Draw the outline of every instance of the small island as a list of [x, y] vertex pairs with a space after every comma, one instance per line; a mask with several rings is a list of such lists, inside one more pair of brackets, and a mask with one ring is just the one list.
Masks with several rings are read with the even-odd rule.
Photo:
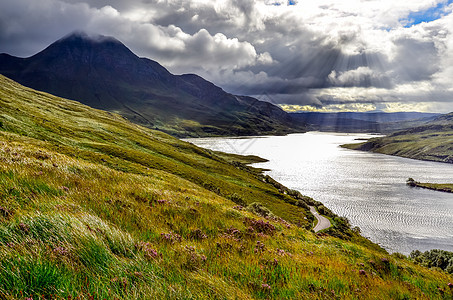
[[445, 192], [453, 193], [453, 184], [445, 184], [425, 183], [421, 183], [417, 181], [416, 182], [413, 178], [409, 178], [406, 182], [407, 185], [414, 187], [418, 187], [428, 189]]

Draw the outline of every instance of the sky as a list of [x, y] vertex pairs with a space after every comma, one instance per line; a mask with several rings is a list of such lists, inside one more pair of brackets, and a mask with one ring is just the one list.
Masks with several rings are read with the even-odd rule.
[[22, 57], [31, 56], [70, 32], [77, 31], [113, 36], [121, 41], [139, 56], [156, 60], [175, 74], [195, 73], [235, 94], [248, 95], [277, 104], [289, 111], [402, 111], [453, 112], [453, 0], [418, 0], [406, 1], [384, 0], [223, 0], [93, 0], [89, 1], [69, 0], [1, 0], [0, 5], [0, 52]]

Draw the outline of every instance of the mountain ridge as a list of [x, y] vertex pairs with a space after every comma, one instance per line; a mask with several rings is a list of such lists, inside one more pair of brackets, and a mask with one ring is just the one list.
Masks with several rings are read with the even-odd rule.
[[374, 112], [302, 112], [290, 113], [293, 119], [298, 121], [307, 125], [308, 130], [330, 131], [339, 132], [359, 132], [382, 133], [388, 133], [420, 125], [426, 122], [431, 121], [440, 115], [435, 113], [405, 112], [399, 112], [389, 113], [372, 111]]
[[229, 94], [219, 87], [195, 74], [174, 75], [157, 62], [147, 58], [139, 57], [117, 39], [100, 35], [92, 37], [82, 32], [77, 32], [65, 36], [31, 57], [19, 58], [6, 54], [0, 54], [0, 73], [24, 85], [56, 95], [81, 102], [92, 107], [119, 113], [135, 123], [167, 132], [177, 136], [238, 135], [283, 134], [304, 130], [303, 125], [294, 125], [290, 116], [279, 107], [257, 101], [246, 101], [240, 96]]
[[370, 139], [366, 143], [342, 145], [346, 148], [357, 150], [370, 151], [385, 154], [398, 156], [415, 159], [449, 163], [453, 163], [453, 113], [449, 113], [437, 117], [432, 120], [421, 125], [394, 132], [384, 137]]

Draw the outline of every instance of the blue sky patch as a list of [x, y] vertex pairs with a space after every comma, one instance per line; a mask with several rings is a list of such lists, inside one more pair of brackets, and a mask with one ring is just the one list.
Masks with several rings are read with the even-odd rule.
[[[285, 3], [283, 2], [285, 1], [273, 1], [275, 2], [267, 3], [269, 5], [280, 6]], [[288, 0], [287, 3], [288, 6], [292, 6], [297, 4], [298, 1], [296, 0]]]
[[422, 11], [412, 12], [408, 15], [408, 17], [400, 21], [404, 24], [404, 27], [408, 28], [414, 25], [419, 24], [423, 22], [430, 22], [438, 19], [448, 14], [445, 12], [444, 8], [453, 3], [453, 0], [446, 0], [448, 1], [443, 1], [432, 7], [428, 9]]

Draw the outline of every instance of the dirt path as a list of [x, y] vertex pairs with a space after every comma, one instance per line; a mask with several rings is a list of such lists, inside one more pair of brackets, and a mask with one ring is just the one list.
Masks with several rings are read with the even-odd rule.
[[318, 222], [314, 228], [312, 229], [316, 232], [330, 227], [331, 225], [330, 221], [326, 218], [318, 213], [314, 207], [312, 206], [310, 206], [310, 211], [315, 217], [318, 221]]

